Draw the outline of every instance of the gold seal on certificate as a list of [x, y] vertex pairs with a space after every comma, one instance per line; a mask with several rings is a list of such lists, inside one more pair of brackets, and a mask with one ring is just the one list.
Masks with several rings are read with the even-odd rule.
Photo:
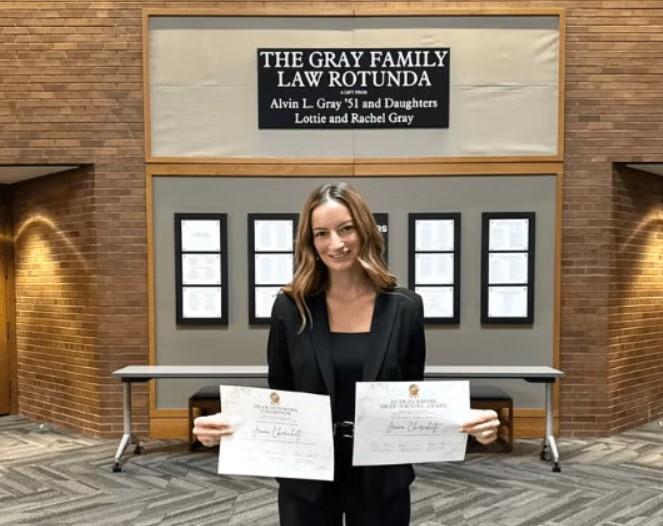
[[358, 382], [356, 390], [356, 407], [354, 431], [353, 466], [450, 461], [459, 461], [464, 459], [467, 435], [459, 431], [459, 426], [470, 414], [468, 381], [429, 381], [425, 382]]
[[222, 439], [219, 451], [218, 474], [225, 474], [324, 480], [333, 480], [334, 462], [330, 396], [278, 390], [222, 385], [220, 391], [223, 414], [233, 423], [234, 433]]

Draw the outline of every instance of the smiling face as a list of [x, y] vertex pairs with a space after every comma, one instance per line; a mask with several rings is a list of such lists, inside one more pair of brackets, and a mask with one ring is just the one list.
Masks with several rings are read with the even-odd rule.
[[315, 208], [311, 214], [311, 223], [314, 246], [320, 259], [330, 271], [346, 271], [356, 266], [361, 246], [361, 240], [349, 209], [339, 201], [327, 200]]

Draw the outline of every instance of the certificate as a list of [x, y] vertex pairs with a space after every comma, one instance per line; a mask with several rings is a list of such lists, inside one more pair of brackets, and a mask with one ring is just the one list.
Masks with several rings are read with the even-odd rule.
[[502, 250], [528, 250], [529, 230], [529, 219], [489, 219], [489, 251]]
[[353, 466], [450, 461], [460, 461], [464, 459], [467, 439], [467, 435], [459, 431], [460, 425], [470, 417], [469, 394], [469, 381], [391, 382], [357, 382], [356, 387], [356, 407], [354, 431]]
[[433, 254], [419, 253], [415, 255], [415, 283], [423, 285], [428, 284], [453, 284], [454, 280], [454, 253], [444, 254]]
[[182, 287], [182, 318], [222, 318], [221, 287]]
[[257, 287], [254, 289], [255, 297], [254, 295], [255, 317], [258, 318], [270, 318], [273, 304], [281, 288], [282, 287]]
[[219, 450], [218, 474], [226, 474], [322, 480], [333, 481], [334, 469], [334, 454], [330, 396], [250, 387], [221, 385], [220, 392], [223, 412], [233, 424], [234, 434], [222, 438]]
[[291, 282], [293, 275], [293, 254], [255, 254], [255, 285], [281, 285]]
[[425, 318], [452, 318], [454, 314], [454, 291], [453, 287], [415, 287], [415, 292], [421, 296], [423, 304]]
[[282, 251], [284, 252], [293, 251], [294, 222], [291, 220], [256, 220], [254, 223], [254, 250], [257, 252], [274, 252]]
[[181, 239], [182, 251], [193, 251], [218, 252], [221, 250], [220, 245], [220, 220], [181, 220]]
[[221, 258], [220, 254], [182, 254], [182, 285], [221, 285]]
[[528, 291], [528, 287], [488, 287], [488, 317], [527, 318]]
[[524, 284], [528, 282], [528, 253], [493, 253], [489, 255], [489, 275], [488, 280], [489, 284]]
[[454, 251], [454, 220], [449, 219], [443, 220], [415, 220], [415, 251]]

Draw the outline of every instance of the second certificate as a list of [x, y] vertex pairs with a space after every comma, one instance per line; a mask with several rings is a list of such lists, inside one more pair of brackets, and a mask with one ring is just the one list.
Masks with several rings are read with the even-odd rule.
[[424, 381], [418, 382], [358, 382], [356, 392], [356, 408], [354, 432], [353, 465], [377, 465], [464, 460], [467, 436], [459, 431], [459, 425], [469, 416], [469, 381]]

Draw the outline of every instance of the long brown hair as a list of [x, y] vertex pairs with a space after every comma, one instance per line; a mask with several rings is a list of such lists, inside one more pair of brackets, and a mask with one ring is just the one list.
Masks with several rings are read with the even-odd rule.
[[284, 292], [294, 299], [302, 319], [302, 331], [309, 320], [312, 324], [311, 315], [305, 301], [306, 296], [316, 294], [325, 290], [328, 284], [328, 269], [317, 257], [317, 252], [314, 246], [311, 219], [312, 211], [326, 201], [337, 201], [348, 208], [359, 236], [361, 247], [359, 252], [358, 261], [372, 285], [379, 291], [395, 288], [398, 279], [388, 271], [383, 255], [384, 251], [384, 240], [378, 229], [373, 216], [364, 198], [351, 186], [343, 182], [324, 183], [316, 189], [307, 198], [300, 216], [295, 249], [296, 269], [292, 282], [283, 288]]

